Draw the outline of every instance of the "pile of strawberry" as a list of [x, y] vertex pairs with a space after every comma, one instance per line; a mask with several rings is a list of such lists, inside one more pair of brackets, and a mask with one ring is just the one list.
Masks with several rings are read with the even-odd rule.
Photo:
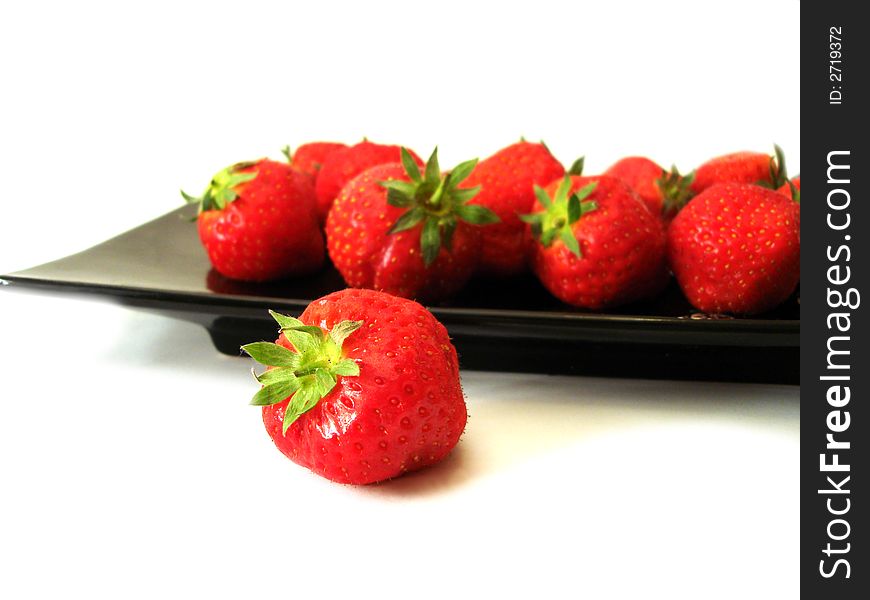
[[199, 204], [198, 231], [215, 270], [232, 279], [264, 281], [312, 273], [322, 267], [327, 253], [349, 287], [312, 302], [299, 318], [271, 312], [279, 327], [277, 340], [254, 342], [241, 348], [266, 368], [255, 376], [260, 387], [251, 403], [262, 407], [263, 424], [277, 447], [291, 460], [332, 481], [355, 484], [375, 483], [439, 462], [455, 447], [468, 421], [456, 352], [443, 325], [417, 301], [438, 302], [455, 294], [473, 277], [510, 278], [531, 270], [554, 296], [573, 306], [597, 310], [655, 297], [674, 276], [691, 304], [703, 312], [751, 315], [771, 309], [792, 295], [799, 281], [799, 177], [788, 181], [783, 155], [742, 152], [711, 159], [686, 176], [643, 157], [624, 158], [598, 176], [582, 176], [582, 158], [567, 171], [544, 144], [521, 141], [480, 162], [472, 159], [442, 173], [435, 150], [425, 163], [411, 150], [364, 141], [356, 145], [314, 143], [301, 146], [282, 163], [266, 159], [234, 165], [218, 173], [200, 198], [184, 197]]
[[799, 178], [788, 180], [782, 153], [741, 152], [714, 158], [687, 175], [665, 169], [646, 157], [622, 158], [599, 176], [582, 176], [582, 158], [567, 171], [544, 144], [522, 140], [479, 162], [473, 159], [442, 173], [435, 150], [426, 162], [406, 148], [364, 141], [350, 147], [332, 142], [301, 145], [284, 163], [266, 159], [234, 165], [218, 173], [200, 198], [184, 197], [200, 205], [199, 233], [214, 268], [229, 279], [264, 281], [316, 272], [324, 264], [326, 251], [349, 287], [373, 289], [431, 304], [456, 294], [473, 277], [510, 278], [530, 269], [552, 294], [567, 304], [595, 311], [651, 298], [662, 292], [673, 274], [690, 303], [702, 312], [753, 315], [772, 309], [793, 294], [799, 282]]

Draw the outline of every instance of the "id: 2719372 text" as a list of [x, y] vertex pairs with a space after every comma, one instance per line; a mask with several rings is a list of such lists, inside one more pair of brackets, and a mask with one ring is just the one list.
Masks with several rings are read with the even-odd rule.
[[829, 104], [836, 105], [842, 104], [843, 98], [843, 41], [842, 26], [830, 26], [829, 31], [829, 79], [831, 86], [828, 99]]

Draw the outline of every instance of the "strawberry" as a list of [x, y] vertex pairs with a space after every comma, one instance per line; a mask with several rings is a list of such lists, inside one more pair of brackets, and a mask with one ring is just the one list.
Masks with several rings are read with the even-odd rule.
[[709, 313], [756, 314], [774, 308], [790, 296], [798, 285], [800, 265], [800, 205], [784, 195], [757, 185], [730, 183], [710, 187], [690, 201], [675, 218], [668, 231], [668, 250], [672, 270], [686, 297], [696, 309]]
[[663, 288], [667, 280], [665, 253], [666, 241], [663, 223], [626, 184], [610, 176], [584, 177], [566, 175], [564, 179], [552, 183], [545, 189], [535, 187], [537, 200], [533, 214], [523, 216], [523, 220], [530, 224], [530, 232], [535, 239], [532, 244], [531, 267], [544, 286], [559, 299], [571, 305], [591, 309], [611, 307], [654, 296]]
[[198, 227], [201, 241], [214, 268], [225, 277], [249, 281], [264, 281], [313, 272], [324, 262], [324, 241], [318, 225], [313, 185], [309, 177], [291, 168], [288, 164], [262, 159], [255, 161], [236, 164], [219, 172], [212, 180], [202, 197], [196, 198], [182, 192], [184, 199], [199, 204]]
[[480, 162], [463, 185], [470, 188], [481, 185], [481, 192], [469, 203], [489, 208], [500, 218], [500, 222], [485, 228], [482, 233], [482, 250], [480, 260], [480, 271], [486, 275], [501, 276], [514, 275], [526, 270], [526, 256], [523, 232], [526, 227], [517, 215], [530, 212], [535, 199], [533, 186], [537, 184], [544, 185], [562, 176], [565, 172], [563, 167], [543, 143], [530, 143], [523, 140], [499, 151], [492, 156]]
[[796, 176], [782, 185], [776, 191], [783, 194], [799, 203], [800, 203], [800, 176]]
[[263, 424], [277, 447], [291, 460], [328, 479], [342, 483], [367, 484], [395, 477], [441, 461], [456, 445], [466, 425], [467, 411], [460, 383], [457, 355], [444, 326], [425, 308], [413, 301], [370, 290], [344, 289], [312, 302], [298, 319], [271, 312], [281, 329], [276, 343], [256, 342], [241, 348], [268, 369], [256, 377], [263, 386], [250, 403], [262, 406]]
[[436, 302], [452, 295], [464, 286], [476, 268], [480, 250], [480, 225], [495, 222], [499, 219], [487, 208], [466, 203], [479, 189], [459, 189], [459, 184], [465, 180], [476, 164], [476, 160], [463, 162], [446, 175], [441, 175], [436, 151], [431, 155], [422, 176], [412, 155], [403, 149], [401, 163], [379, 165], [364, 172], [345, 186], [329, 214], [326, 225], [327, 244], [330, 258], [349, 286], [375, 289], [426, 302]]
[[694, 179], [691, 184], [691, 192], [696, 195], [716, 183], [733, 183], [756, 184], [775, 189], [784, 184], [787, 179], [784, 154], [781, 148], [775, 144], [775, 152], [773, 156], [767, 154], [747, 151], [729, 154], [712, 159], [703, 164], [696, 169]]
[[[332, 204], [340, 192], [349, 181], [369, 168], [380, 164], [401, 162], [401, 146], [385, 145], [376, 144], [365, 140], [355, 145], [337, 150], [326, 157], [321, 167], [316, 184], [316, 189], [319, 217], [323, 224]], [[421, 159], [413, 152], [409, 151], [418, 165], [422, 165]]]
[[318, 174], [322, 165], [325, 161], [327, 157], [337, 150], [347, 148], [346, 144], [330, 142], [313, 142], [300, 145], [292, 154], [288, 145], [281, 151], [287, 158], [288, 162], [296, 169], [307, 174], [316, 180]]
[[694, 172], [683, 177], [674, 165], [669, 173], [656, 163], [645, 157], [633, 156], [621, 159], [606, 170], [604, 174], [621, 180], [638, 194], [647, 205], [652, 213], [663, 217], [668, 221], [687, 201], [691, 194], [689, 189], [694, 179]]

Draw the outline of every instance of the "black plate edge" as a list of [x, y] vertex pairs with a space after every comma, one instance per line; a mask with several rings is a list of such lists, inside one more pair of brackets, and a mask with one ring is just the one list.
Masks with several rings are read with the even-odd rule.
[[[800, 347], [800, 321], [774, 321], [758, 319], [708, 319], [698, 320], [669, 317], [587, 314], [485, 309], [466, 309], [436, 306], [428, 308], [454, 333], [497, 339], [534, 338], [651, 344], [683, 342], [691, 345], [738, 347], [747, 346]], [[234, 317], [268, 320], [265, 308], [301, 312], [311, 300], [301, 299], [201, 294], [196, 292], [170, 292], [162, 290], [51, 280], [33, 276], [21, 271], [0, 277], [10, 290], [19, 285], [24, 288], [101, 297], [130, 305], [168, 313], [195, 312], [216, 317], [226, 315], [229, 308]]]

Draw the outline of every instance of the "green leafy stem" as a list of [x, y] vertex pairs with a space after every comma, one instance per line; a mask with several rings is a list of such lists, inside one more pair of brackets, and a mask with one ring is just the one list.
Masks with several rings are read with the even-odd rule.
[[242, 170], [254, 166], [255, 162], [237, 163], [222, 170], [215, 175], [201, 197], [194, 197], [181, 190], [181, 194], [187, 203], [195, 203], [199, 205], [199, 213], [210, 210], [222, 210], [239, 196], [235, 188], [256, 178], [258, 173], [254, 171], [250, 172], [242, 172]]
[[499, 218], [494, 212], [483, 206], [466, 204], [481, 190], [480, 186], [469, 188], [458, 187], [471, 173], [477, 164], [477, 158], [457, 165], [452, 171], [442, 176], [438, 160], [436, 147], [428, 160], [422, 175], [416, 162], [406, 148], [401, 149], [402, 164], [410, 181], [394, 180], [383, 181], [379, 184], [387, 190], [387, 202], [394, 207], [406, 209], [387, 232], [392, 234], [411, 229], [422, 224], [420, 243], [423, 260], [427, 267], [435, 261], [442, 246], [451, 251], [452, 239], [459, 220], [480, 226], [498, 222]]
[[577, 258], [582, 258], [580, 246], [572, 227], [583, 215], [598, 208], [597, 202], [591, 201], [583, 201], [597, 188], [597, 181], [588, 184], [574, 193], [570, 193], [572, 182], [571, 176], [566, 174], [556, 190], [555, 196], [551, 198], [544, 189], [536, 185], [534, 189], [537, 198], [544, 210], [540, 212], [519, 216], [523, 221], [530, 224], [533, 236], [545, 247], [549, 247], [558, 236], [566, 246]]
[[253, 374], [262, 387], [251, 400], [251, 405], [264, 406], [279, 403], [292, 396], [284, 414], [283, 433], [303, 414], [311, 409], [335, 387], [339, 376], [359, 376], [359, 366], [354, 360], [343, 357], [342, 346], [347, 337], [362, 326], [362, 321], [342, 321], [326, 334], [320, 327], [307, 325], [298, 319], [269, 310], [271, 315], [279, 325], [280, 329], [295, 351], [271, 342], [256, 342], [242, 346], [241, 349], [261, 364], [271, 368], [259, 374]]

